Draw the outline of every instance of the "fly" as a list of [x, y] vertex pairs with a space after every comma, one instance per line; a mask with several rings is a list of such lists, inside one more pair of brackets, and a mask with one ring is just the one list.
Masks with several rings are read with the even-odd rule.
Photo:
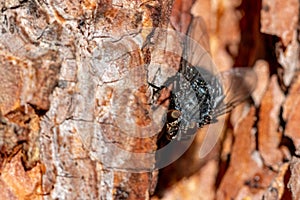
[[203, 31], [196, 30], [199, 28], [203, 29], [203, 24], [200, 18], [195, 18], [190, 25], [188, 32], [188, 36], [184, 44], [184, 50], [180, 64], [180, 68], [176, 74], [165, 81], [162, 86], [157, 86], [151, 83], [148, 84], [154, 88], [154, 95], [157, 94], [160, 96], [162, 90], [165, 89], [169, 90], [169, 103], [166, 122], [162, 131], [162, 135], [160, 139], [173, 140], [184, 140], [189, 139], [196, 131], [196, 129], [208, 124], [214, 123], [218, 121], [218, 117], [230, 111], [239, 104], [248, 98], [255, 87], [256, 79], [256, 75], [254, 71], [249, 68], [235, 68], [218, 74], [214, 74], [213, 65], [208, 52], [203, 49], [199, 44], [203, 38]]

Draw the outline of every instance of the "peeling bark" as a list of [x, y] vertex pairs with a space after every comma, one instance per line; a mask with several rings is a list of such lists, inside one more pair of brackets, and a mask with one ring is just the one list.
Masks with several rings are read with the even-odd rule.
[[[210, 194], [203, 193], [196, 197], [200, 199], [211, 199], [214, 193], [216, 199], [299, 199], [297, 181], [299, 177], [297, 162], [299, 141], [298, 134], [298, 89], [299, 76], [297, 72], [299, 65], [299, 45], [297, 27], [299, 23], [299, 2], [293, 0], [284, 2], [256, 1], [251, 3], [244, 1], [220, 1], [212, 3], [204, 0], [199, 0], [194, 3], [192, 10], [193, 15], [202, 16], [208, 28], [211, 52], [219, 69], [225, 70], [233, 66], [250, 66], [254, 64], [254, 69], [258, 77], [256, 88], [252, 95], [254, 106], [249, 106], [251, 102], [246, 102], [236, 108], [231, 114], [230, 120], [225, 130], [225, 134], [220, 136], [221, 153], [216, 153], [214, 157], [206, 156], [202, 161], [211, 162], [215, 159], [219, 160], [218, 173], [215, 179], [215, 185], [210, 186]], [[166, 170], [161, 171], [165, 181], [170, 175], [172, 180], [162, 190], [162, 180], [158, 182], [159, 190], [158, 196], [163, 196], [163, 199], [193, 199], [196, 195], [189, 184], [201, 191], [208, 186], [204, 184], [196, 184], [192, 179], [198, 174], [206, 171], [205, 165], [200, 165], [195, 169], [193, 164], [197, 159], [193, 150], [199, 151], [201, 144], [197, 142], [198, 135], [193, 145], [180, 160]], [[192, 167], [195, 171], [184, 176], [182, 171], [189, 172]], [[205, 133], [204, 129], [197, 134]], [[184, 167], [179, 163], [185, 163]]]
[[[148, 2], [138, 1], [108, 2], [94, 1], [12, 1], [0, 1], [1, 15], [0, 55], [1, 63], [0, 69], [1, 89], [0, 99], [1, 125], [4, 129], [0, 132], [1, 166], [1, 182], [6, 188], [1, 192], [2, 196], [11, 194], [16, 199], [34, 198], [51, 199], [148, 199], [150, 195], [154, 191], [157, 173], [153, 171], [155, 163], [154, 152], [156, 148], [156, 138], [137, 139], [124, 133], [132, 132], [136, 136], [145, 132], [149, 134], [159, 130], [135, 130], [130, 127], [145, 126], [150, 122], [146, 114], [149, 110], [146, 84], [148, 79], [145, 66], [149, 65], [152, 48], [147, 42], [150, 38], [154, 27], [167, 27], [173, 1], [152, 1]], [[6, 169], [10, 166], [18, 170], [22, 170], [9, 164], [15, 159], [22, 157], [27, 170], [44, 169], [32, 175], [36, 181], [28, 183], [31, 189], [21, 188], [17, 185], [9, 185]], [[121, 96], [133, 97], [132, 103]], [[132, 81], [124, 87], [122, 80]], [[12, 155], [18, 146], [18, 157]], [[149, 152], [152, 158], [140, 156]], [[131, 83], [135, 86], [136, 91], [132, 92]], [[126, 106], [134, 111], [128, 112]], [[12, 156], [12, 160], [7, 160]]]
[[[233, 199], [299, 199], [299, 119], [299, 44], [299, 2], [295, 0], [281, 1], [217, 1], [201, 0], [152, 1], [104, 1], [90, 0], [80, 1], [34, 0], [30, 1], [0, 0], [0, 189], [0, 199]], [[175, 73], [178, 68], [183, 48], [172, 44], [181, 42], [177, 36], [163, 30], [170, 28], [185, 34], [191, 21], [196, 15], [204, 19], [195, 27], [202, 36], [197, 42], [212, 55], [214, 62], [220, 71], [227, 70], [232, 67], [253, 67], [258, 77], [256, 89], [252, 94], [253, 101], [245, 101], [234, 110], [220, 129], [210, 130], [208, 126], [200, 129], [192, 144], [179, 160], [158, 171], [155, 166], [160, 159], [171, 158], [179, 150], [191, 144], [178, 143], [164, 158], [157, 157], [157, 136], [163, 125], [164, 107], [156, 113], [151, 113], [151, 94], [147, 82], [160, 86], [170, 74]]]

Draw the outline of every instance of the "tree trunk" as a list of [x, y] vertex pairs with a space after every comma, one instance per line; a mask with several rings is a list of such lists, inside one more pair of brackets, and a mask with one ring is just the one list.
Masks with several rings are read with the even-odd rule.
[[[83, 1], [31, 0], [24, 1], [0, 0], [0, 151], [0, 199], [219, 199], [299, 199], [299, 125], [299, 75], [297, 71], [299, 67], [299, 0], [280, 1], [234, 1], [186, 0], [166, 1], [107, 1], [87, 0]], [[165, 104], [154, 112], [151, 105], [155, 98], [155, 91], [171, 73], [176, 72], [185, 47], [178, 45], [186, 32], [193, 17], [201, 16], [205, 23], [192, 24], [201, 36], [190, 35], [210, 53], [219, 71], [228, 70], [233, 67], [253, 67], [258, 79], [251, 101], [246, 101], [233, 110], [218, 130], [210, 131], [211, 125], [199, 129], [193, 143], [170, 143], [167, 153], [160, 153], [157, 140], [165, 122]], [[180, 151], [190, 148], [174, 163]]]
[[[152, 134], [151, 126], [148, 130], [137, 130], [139, 125], [145, 123], [143, 117], [149, 106], [143, 99], [148, 98], [145, 88], [147, 81], [146, 70], [151, 60], [151, 49], [150, 40], [155, 41], [150, 34], [157, 28], [167, 27], [172, 1], [152, 1], [148, 2], [136, 1], [108, 2], [98, 1], [1, 1], [1, 34], [0, 38], [1, 58], [0, 78], [1, 82], [0, 106], [1, 112], [1, 162], [0, 199], [148, 199], [155, 187], [157, 174], [154, 168], [155, 160], [156, 138], [141, 139], [127, 134]], [[133, 112], [133, 106], [137, 111]]]

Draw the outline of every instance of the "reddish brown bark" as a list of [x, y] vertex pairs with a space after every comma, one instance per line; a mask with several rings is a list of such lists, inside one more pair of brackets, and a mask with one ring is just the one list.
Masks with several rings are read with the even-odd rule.
[[[0, 0], [0, 189], [0, 199], [195, 199], [299, 199], [299, 130], [299, 65], [299, 2], [295, 0], [281, 1], [213, 1], [206, 0], [190, 1], [154, 1], [98, 1], [94, 0], [76, 1], [28, 1]], [[159, 132], [160, 126], [150, 126], [153, 119], [149, 114], [150, 107], [148, 103], [150, 96], [147, 89], [147, 82], [152, 81], [156, 73], [155, 63], [177, 70], [182, 48], [165, 49], [160, 46], [166, 42], [174, 42], [177, 38], [166, 39], [165, 34], [154, 34], [152, 27], [173, 28], [182, 33], [186, 32], [193, 16], [200, 16], [204, 21], [197, 27], [202, 36], [198, 42], [210, 53], [219, 70], [227, 70], [234, 66], [253, 66], [258, 78], [256, 88], [252, 95], [254, 102], [246, 101], [233, 111], [221, 130], [209, 132], [208, 126], [199, 130], [193, 144], [178, 161], [159, 171], [154, 170], [156, 145], [156, 136], [151, 134]], [[210, 149], [202, 147], [207, 143], [214, 147]], [[150, 134], [150, 137], [142, 138], [143, 134]], [[148, 41], [141, 45], [139, 41]], [[182, 147], [178, 146], [173, 153]]]

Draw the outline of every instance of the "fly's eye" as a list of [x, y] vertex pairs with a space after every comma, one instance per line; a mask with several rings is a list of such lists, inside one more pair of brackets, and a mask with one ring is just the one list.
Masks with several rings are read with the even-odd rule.
[[171, 121], [175, 121], [177, 119], [181, 116], [181, 112], [177, 110], [172, 110], [168, 111], [168, 112], [167, 116], [168, 114], [168, 119]]

